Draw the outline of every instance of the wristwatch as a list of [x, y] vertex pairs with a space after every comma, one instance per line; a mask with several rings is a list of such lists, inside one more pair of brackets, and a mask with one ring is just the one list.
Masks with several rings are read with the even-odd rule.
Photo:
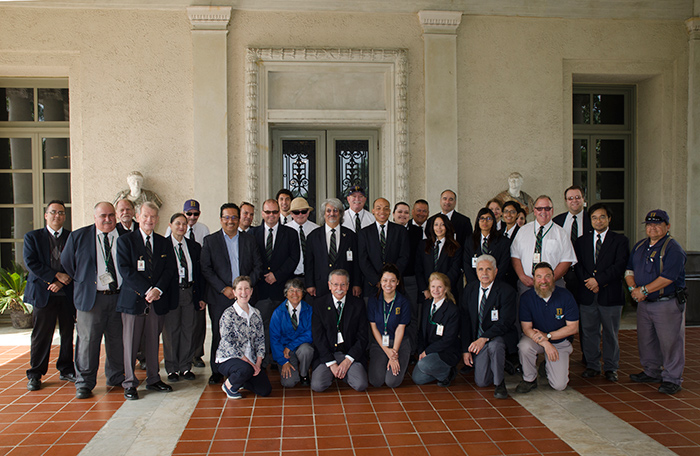
[[547, 333], [547, 339], [548, 341], [551, 340], [552, 336], [551, 333]]

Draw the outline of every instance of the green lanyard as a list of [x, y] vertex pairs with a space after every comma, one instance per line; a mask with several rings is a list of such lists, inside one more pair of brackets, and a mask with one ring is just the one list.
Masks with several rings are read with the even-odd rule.
[[[432, 305], [436, 304], [435, 303], [435, 300], [431, 306], [431, 311], [429, 315], [429, 323], [434, 325], [438, 325], [438, 323], [434, 322], [432, 316], [433, 318]], [[435, 311], [436, 313], [438, 309], [436, 309]]]
[[384, 335], [388, 334], [387, 328], [389, 318], [390, 319], [393, 309], [396, 298], [396, 296], [395, 296], [391, 303], [391, 305], [388, 313], [387, 315], [386, 308], [386, 301], [382, 298], [383, 304], [383, 311], [384, 331]]
[[337, 322], [336, 327], [337, 325], [337, 331], [340, 332], [340, 324], [345, 305], [340, 305], [340, 309], [339, 314], [337, 318]]
[[[103, 236], [100, 240], [100, 236], [98, 236], [98, 239], [102, 248], [103, 256], [103, 258], [107, 272], [109, 272], [109, 260], [111, 257], [111, 248], [107, 251], [106, 246], [104, 243], [104, 238]], [[113, 243], [113, 241], [111, 245], [115, 244]]]
[[[551, 224], [549, 228], [543, 234], [542, 239], [543, 241], [545, 237], [551, 229], [553, 227], [554, 223], [552, 221]], [[536, 222], [533, 226], [533, 231], [536, 237], [537, 235], [537, 225]]]

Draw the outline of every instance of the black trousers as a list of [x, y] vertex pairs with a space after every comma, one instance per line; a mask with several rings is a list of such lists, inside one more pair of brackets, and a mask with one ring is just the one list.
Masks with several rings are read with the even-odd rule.
[[34, 307], [33, 314], [33, 328], [31, 336], [30, 367], [26, 372], [27, 378], [40, 378], [47, 373], [48, 369], [52, 341], [57, 321], [59, 326], [60, 336], [60, 348], [56, 368], [62, 374], [75, 374], [73, 358], [73, 337], [76, 311], [72, 303], [64, 296], [57, 296], [51, 295], [46, 307]]

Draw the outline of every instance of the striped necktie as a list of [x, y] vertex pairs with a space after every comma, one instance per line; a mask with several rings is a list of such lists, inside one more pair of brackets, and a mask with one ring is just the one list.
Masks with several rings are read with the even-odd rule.
[[595, 247], [595, 263], [597, 264], [598, 259], [599, 257], [600, 251], [602, 247], [602, 242], [600, 233], [597, 234], [597, 239]]
[[385, 225], [380, 225], [381, 227], [380, 240], [381, 252], [382, 260], [384, 261], [386, 257], [386, 251], [385, 253], [386, 247], [386, 238]]
[[335, 228], [332, 228], [331, 231], [330, 247], [329, 252], [329, 260], [330, 264], [334, 264], [337, 258], [337, 248], [335, 232], [336, 232]]

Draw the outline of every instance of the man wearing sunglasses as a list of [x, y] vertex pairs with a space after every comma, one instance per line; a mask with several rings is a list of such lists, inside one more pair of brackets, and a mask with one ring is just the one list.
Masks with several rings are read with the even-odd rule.
[[320, 226], [308, 219], [313, 208], [309, 206], [307, 200], [301, 197], [298, 197], [291, 201], [290, 211], [293, 219], [287, 226], [297, 231], [299, 239], [300, 253], [299, 261], [293, 275], [304, 280], [304, 258], [306, 254], [306, 239], [310, 233]]
[[576, 264], [577, 260], [569, 234], [562, 227], [552, 222], [553, 206], [551, 198], [545, 194], [536, 199], [534, 207], [535, 220], [523, 226], [516, 235], [511, 246], [512, 265], [519, 279], [518, 284], [518, 291], [520, 295], [534, 286], [533, 269], [535, 265], [541, 262], [546, 262], [553, 266], [554, 280], [557, 286], [565, 287], [563, 277], [572, 265]]

